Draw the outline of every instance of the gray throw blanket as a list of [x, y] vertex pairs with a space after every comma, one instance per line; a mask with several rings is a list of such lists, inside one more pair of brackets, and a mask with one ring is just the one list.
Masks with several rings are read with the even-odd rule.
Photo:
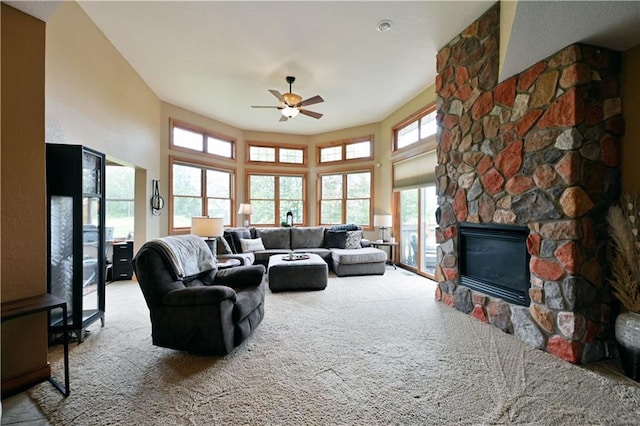
[[182, 235], [178, 236], [170, 236], [152, 240], [145, 244], [154, 245], [165, 253], [169, 260], [175, 274], [178, 278], [182, 278], [194, 275], [216, 268], [216, 263], [211, 251], [202, 238], [194, 235]]

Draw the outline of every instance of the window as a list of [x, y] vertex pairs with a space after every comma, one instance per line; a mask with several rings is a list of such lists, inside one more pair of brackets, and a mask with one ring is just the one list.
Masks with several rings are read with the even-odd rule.
[[198, 216], [223, 217], [226, 227], [231, 225], [232, 188], [234, 175], [233, 171], [214, 168], [209, 166], [171, 159], [171, 197], [172, 203], [171, 232], [189, 229], [191, 225], [191, 217]]
[[321, 174], [318, 179], [320, 204], [319, 221], [320, 225], [329, 225], [347, 223], [354, 223], [366, 227], [371, 226], [372, 188], [372, 171], [367, 171]]
[[435, 105], [431, 106], [405, 121], [394, 128], [394, 151], [403, 149], [424, 140], [436, 134], [437, 130], [436, 115]]
[[287, 212], [292, 211], [294, 224], [302, 225], [306, 221], [304, 212], [306, 176], [302, 175], [284, 175], [262, 174], [251, 172], [248, 177], [248, 185], [249, 199], [252, 206], [251, 224], [279, 226], [286, 218]]
[[235, 159], [235, 141], [231, 138], [219, 135], [209, 131], [184, 123], [172, 119], [170, 122], [171, 130], [170, 134], [171, 148], [188, 151], [196, 151], [228, 159]]
[[265, 142], [248, 142], [248, 150], [247, 163], [271, 163], [279, 165], [291, 165], [302, 166], [306, 165], [306, 146], [290, 145], [285, 146], [273, 143]]
[[318, 159], [319, 164], [343, 161], [354, 160], [369, 160], [373, 159], [373, 136], [368, 136], [359, 138], [318, 145]]
[[105, 222], [105, 226], [113, 228], [113, 237], [120, 239], [132, 239], [134, 230], [135, 182], [135, 168], [116, 165], [107, 165], [105, 172], [105, 207], [106, 211]]

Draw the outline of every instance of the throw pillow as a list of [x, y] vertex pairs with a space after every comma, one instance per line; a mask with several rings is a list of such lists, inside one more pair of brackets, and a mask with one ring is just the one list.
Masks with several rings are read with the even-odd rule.
[[231, 249], [231, 253], [235, 254], [239, 252], [235, 245], [233, 238], [233, 231], [229, 231], [225, 230], [223, 233], [223, 238], [227, 243]]
[[242, 248], [240, 241], [242, 239], [251, 239], [251, 233], [248, 229], [245, 229], [241, 230], [234, 230], [232, 234], [232, 239], [233, 239], [237, 254], [238, 253], [243, 253]]
[[233, 253], [231, 248], [229, 244], [226, 239], [222, 237], [218, 237], [219, 238], [216, 238], [217, 247], [216, 245], [217, 250], [217, 254], [231, 254]]
[[261, 238], [254, 239], [240, 239], [241, 247], [243, 253], [259, 251], [264, 251], [265, 249]]
[[342, 224], [340, 225], [335, 225], [331, 227], [331, 230], [338, 231], [353, 231], [361, 229], [358, 225], [354, 224]]
[[343, 249], [346, 247], [347, 233], [346, 231], [334, 231], [328, 230], [325, 234], [325, 248], [338, 248]]
[[348, 249], [357, 249], [361, 248], [360, 241], [361, 243], [362, 235], [362, 231], [347, 231], [346, 234], [346, 239], [345, 248]]

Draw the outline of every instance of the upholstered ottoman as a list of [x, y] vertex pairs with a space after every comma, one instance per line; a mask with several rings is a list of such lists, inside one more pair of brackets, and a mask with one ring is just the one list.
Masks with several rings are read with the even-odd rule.
[[285, 255], [279, 254], [270, 256], [267, 273], [268, 285], [272, 292], [298, 290], [322, 290], [326, 288], [328, 277], [328, 265], [321, 257], [315, 254], [308, 254], [308, 259], [295, 260], [291, 261], [282, 259]]
[[331, 248], [333, 270], [337, 276], [341, 277], [345, 276], [364, 275], [384, 275], [387, 256], [386, 252], [372, 247], [367, 247], [359, 249], [341, 249]]

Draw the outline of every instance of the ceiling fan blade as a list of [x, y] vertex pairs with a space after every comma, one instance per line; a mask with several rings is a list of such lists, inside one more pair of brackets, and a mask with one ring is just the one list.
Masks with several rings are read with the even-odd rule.
[[279, 120], [280, 122], [284, 122], [288, 120], [288, 117], [287, 117], [283, 115], [282, 114]]
[[297, 107], [306, 106], [324, 102], [324, 100], [321, 96], [317, 95], [315, 96], [302, 101], [295, 106]]
[[250, 106], [253, 108], [273, 108], [282, 109], [282, 107], [278, 106]]
[[319, 119], [323, 116], [323, 114], [316, 112], [303, 109], [299, 109], [299, 111], [300, 113], [314, 118]]
[[282, 95], [279, 91], [271, 89], [268, 89], [270, 93], [272, 93], [279, 101], [284, 103], [285, 101], [284, 97]]

